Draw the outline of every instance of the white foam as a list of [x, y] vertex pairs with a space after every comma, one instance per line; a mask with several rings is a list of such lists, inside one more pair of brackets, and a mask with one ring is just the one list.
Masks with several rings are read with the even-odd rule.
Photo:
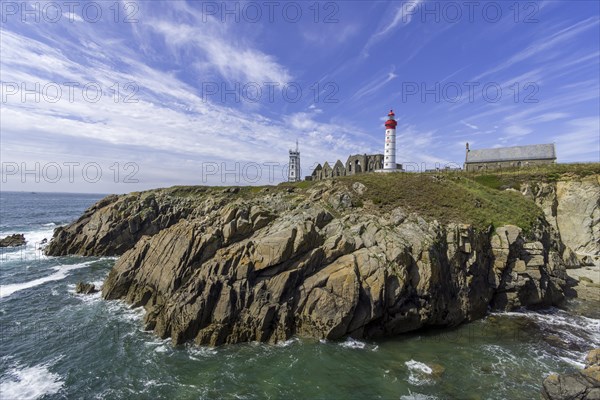
[[364, 349], [367, 345], [366, 343], [352, 338], [346, 338], [348, 339], [344, 342], [340, 343], [340, 346], [347, 348], [356, 349]]
[[[14, 248], [5, 248], [0, 256], [1, 260], [6, 262], [15, 261], [36, 261], [48, 259], [48, 257], [39, 249], [46, 246], [41, 244], [44, 239], [50, 240], [53, 235], [54, 228], [46, 228], [38, 230], [24, 233], [26, 242], [25, 246], [22, 246]], [[20, 232], [7, 232], [2, 235], [9, 235]]]
[[405, 365], [412, 371], [419, 371], [428, 375], [432, 374], [433, 370], [429, 366], [424, 363], [410, 359], [412, 360], [405, 362]]
[[142, 323], [145, 312], [144, 308], [142, 307], [133, 308], [123, 300], [112, 300], [105, 303], [113, 316], [127, 323], [132, 322], [139, 328], [128, 333], [127, 336], [137, 335], [138, 332], [145, 332]]
[[202, 358], [205, 358], [213, 356], [217, 354], [218, 350], [215, 348], [208, 347], [202, 346], [190, 346], [188, 349], [189, 357], [190, 359], [198, 361]]
[[47, 395], [53, 395], [59, 392], [64, 383], [61, 379], [60, 375], [50, 372], [47, 365], [42, 364], [27, 368], [15, 368], [9, 371], [8, 378], [0, 382], [2, 389], [0, 393], [0, 399], [37, 399]]
[[160, 345], [155, 348], [154, 351], [158, 353], [166, 353], [170, 350], [164, 345]]
[[301, 341], [297, 338], [292, 338], [281, 342], [279, 342], [275, 345], [278, 347], [287, 347], [295, 343], [297, 343]]
[[435, 400], [438, 398], [437, 397], [418, 393], [414, 393], [409, 390], [409, 395], [403, 395], [399, 398], [402, 400]]
[[16, 292], [41, 285], [47, 282], [61, 280], [67, 277], [72, 270], [88, 267], [93, 261], [73, 265], [54, 267], [53, 268], [56, 272], [48, 276], [40, 278], [27, 282], [4, 285], [0, 285], [0, 298], [10, 296]]
[[101, 296], [102, 286], [104, 282], [104, 279], [99, 280], [88, 282], [93, 285], [94, 285], [96, 292], [88, 294], [76, 293], [76, 284], [71, 284], [67, 285], [67, 293], [68, 293], [74, 296], [78, 299], [85, 303], [94, 303], [99, 302], [102, 298]]
[[405, 364], [409, 370], [409, 374], [408, 383], [415, 385], [422, 385], [427, 384], [431, 382], [429, 378], [433, 371], [431, 367], [430, 367], [424, 363], [412, 359], [409, 361], [405, 362]]

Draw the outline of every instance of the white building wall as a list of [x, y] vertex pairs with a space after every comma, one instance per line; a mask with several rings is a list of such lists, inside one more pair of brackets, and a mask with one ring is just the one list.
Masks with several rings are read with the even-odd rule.
[[396, 161], [396, 129], [386, 129], [385, 137], [384, 158], [384, 170], [394, 170], [397, 168]]

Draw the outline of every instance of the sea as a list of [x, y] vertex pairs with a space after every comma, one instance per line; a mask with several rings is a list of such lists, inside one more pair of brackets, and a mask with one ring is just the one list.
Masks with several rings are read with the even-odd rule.
[[23, 232], [28, 243], [20, 248], [0, 249], [0, 399], [343, 399], [539, 399], [542, 380], [549, 374], [569, 372], [581, 367], [587, 351], [600, 345], [600, 306], [588, 302], [570, 301], [562, 307], [535, 311], [526, 310], [504, 313], [491, 313], [484, 319], [452, 329], [426, 330], [378, 341], [348, 339], [328, 342], [297, 337], [279, 344], [247, 343], [214, 348], [191, 345], [175, 346], [142, 329], [143, 310], [131, 308], [121, 301], [104, 301], [99, 294], [79, 295], [74, 290], [78, 281], [91, 282], [100, 287], [117, 258], [101, 257], [48, 257], [43, 254], [44, 239], [50, 240], [55, 228], [75, 220], [103, 195], [80, 194], [0, 192], [0, 237]]

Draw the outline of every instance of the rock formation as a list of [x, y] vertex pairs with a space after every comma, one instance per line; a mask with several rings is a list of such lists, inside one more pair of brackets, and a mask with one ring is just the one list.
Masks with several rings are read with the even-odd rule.
[[600, 176], [595, 174], [584, 178], [572, 177], [549, 183], [527, 183], [521, 187], [523, 194], [534, 200], [539, 207], [543, 210], [547, 220], [560, 237], [560, 242], [564, 247], [562, 251], [564, 262], [568, 270], [569, 276], [575, 279], [575, 284], [571, 285], [578, 298], [595, 301], [600, 301]]
[[109, 256], [120, 255], [134, 246], [137, 241], [144, 235], [152, 235], [186, 217], [192, 208], [188, 199], [164, 195], [159, 191], [154, 192], [134, 193], [122, 196], [111, 195], [103, 199], [91, 207], [75, 222], [65, 227], [60, 227], [55, 230], [53, 238], [46, 249], [46, 254], [51, 255], [73, 254], [87, 256]]
[[569, 249], [566, 256], [571, 257], [570, 264], [573, 260], [572, 253], [578, 255], [580, 259], [590, 257], [600, 261], [600, 175], [592, 175], [579, 179], [566, 179], [551, 183], [540, 183], [526, 184], [522, 186], [523, 194], [533, 199], [544, 212], [548, 221], [559, 233], [562, 241]]
[[[347, 336], [366, 338], [389, 336], [425, 327], [450, 327], [484, 316], [489, 309], [508, 310], [524, 306], [542, 306], [560, 303], [567, 282], [564, 266], [579, 263], [561, 239], [560, 227], [567, 226], [557, 204], [569, 195], [556, 196], [556, 186], [531, 186], [522, 190], [545, 210], [526, 230], [510, 224], [497, 227], [475, 226], [454, 221], [439, 222], [431, 216], [426, 220], [406, 206], [385, 207], [390, 204], [379, 191], [376, 198], [368, 199], [373, 188], [368, 181], [322, 181], [305, 188], [287, 185], [269, 188], [172, 188], [106, 198], [91, 208], [76, 222], [56, 231], [47, 254], [121, 255], [101, 289], [105, 299], [121, 299], [146, 309], [145, 327], [178, 344], [187, 341], [211, 345], [249, 341], [277, 342], [295, 336], [335, 339]], [[487, 192], [482, 189], [473, 197], [473, 183], [466, 182], [466, 199], [474, 199], [472, 211], [479, 214]], [[498, 207], [529, 201], [512, 193], [495, 192], [507, 197]], [[422, 181], [441, 188], [447, 178]], [[593, 206], [586, 209], [596, 216]], [[595, 227], [593, 217], [588, 226]]]
[[594, 349], [588, 353], [585, 362], [585, 369], [571, 373], [558, 375], [554, 374], [549, 375], [543, 382], [542, 397], [547, 400], [595, 400], [600, 399], [600, 349]]
[[16, 247], [21, 246], [26, 244], [26, 240], [23, 234], [14, 234], [12, 235], [6, 236], [6, 237], [0, 240], [0, 248], [7, 247]]
[[80, 294], [90, 294], [95, 293], [99, 290], [96, 289], [94, 284], [82, 282], [78, 282], [75, 289], [75, 293]]

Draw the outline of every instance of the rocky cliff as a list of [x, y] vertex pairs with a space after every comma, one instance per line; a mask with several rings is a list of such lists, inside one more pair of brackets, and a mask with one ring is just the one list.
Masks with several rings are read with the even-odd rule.
[[[163, 338], [171, 337], [174, 343], [189, 341], [213, 345], [254, 340], [276, 342], [295, 335], [331, 339], [343, 337], [371, 338], [394, 335], [424, 327], [452, 326], [481, 317], [490, 309], [506, 310], [518, 307], [556, 304], [562, 299], [565, 282], [565, 248], [555, 228], [532, 203], [520, 194], [479, 187], [467, 178], [442, 176], [415, 177], [399, 173], [397, 177], [346, 179], [303, 185], [240, 189], [176, 188], [106, 198], [88, 211], [78, 222], [56, 232], [49, 254], [121, 254], [102, 288], [105, 299], [122, 299], [146, 309], [145, 326]], [[524, 226], [504, 224], [495, 228], [482, 222], [459, 223], [512, 218]], [[382, 197], [388, 191], [402, 203]], [[426, 204], [427, 219], [419, 210]]]
[[75, 222], [65, 227], [60, 227], [55, 230], [53, 237], [46, 250], [47, 255], [60, 255], [73, 254], [87, 256], [111, 256], [120, 255], [134, 246], [141, 237], [155, 234], [188, 216], [194, 209], [189, 199], [171, 195], [162, 191], [158, 190], [121, 196], [111, 195], [101, 200], [90, 208]]
[[[562, 241], [568, 248], [567, 257], [571, 256], [573, 251], [579, 259], [589, 263], [595, 260], [600, 262], [600, 175], [592, 175], [581, 178], [577, 177], [566, 177], [555, 182], [545, 183], [524, 183], [521, 188], [524, 195], [534, 200], [544, 212], [547, 219], [560, 235]], [[566, 259], [569, 264], [574, 260]]]

